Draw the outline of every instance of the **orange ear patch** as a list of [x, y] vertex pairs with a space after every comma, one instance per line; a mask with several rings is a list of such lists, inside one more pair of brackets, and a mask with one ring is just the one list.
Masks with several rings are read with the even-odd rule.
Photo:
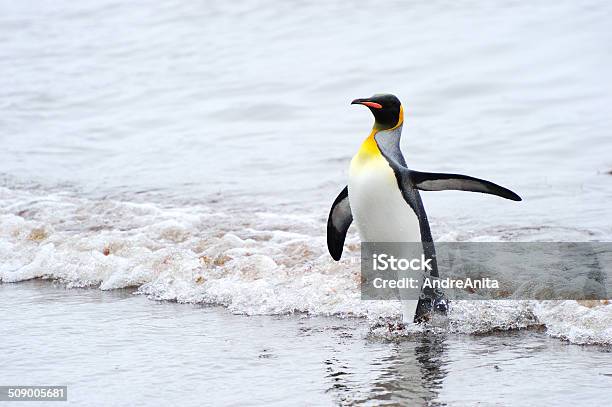
[[372, 108], [378, 109], [382, 109], [382, 105], [374, 102], [359, 102], [362, 104]]

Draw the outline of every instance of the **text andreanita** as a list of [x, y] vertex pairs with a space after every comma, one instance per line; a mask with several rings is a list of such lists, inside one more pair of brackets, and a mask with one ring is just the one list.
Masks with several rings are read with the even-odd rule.
[[499, 289], [499, 283], [497, 279], [484, 278], [471, 280], [471, 278], [461, 279], [456, 279], [446, 278], [442, 279], [425, 277], [422, 287], [419, 283], [419, 279], [408, 277], [396, 279], [385, 279], [378, 277], [372, 280], [373, 287], [379, 289], [388, 288], [392, 289], [396, 288], [403, 289], [419, 289], [423, 288], [442, 289]]

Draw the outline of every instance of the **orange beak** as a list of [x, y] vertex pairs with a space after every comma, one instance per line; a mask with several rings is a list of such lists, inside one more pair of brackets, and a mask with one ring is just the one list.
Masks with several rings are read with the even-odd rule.
[[382, 109], [382, 105], [378, 103], [370, 101], [367, 99], [356, 99], [352, 101], [351, 104], [361, 104], [367, 106], [371, 108], [378, 109]]

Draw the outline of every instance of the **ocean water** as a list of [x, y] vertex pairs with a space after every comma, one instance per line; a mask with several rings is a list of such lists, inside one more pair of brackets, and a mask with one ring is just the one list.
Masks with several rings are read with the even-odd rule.
[[[21, 316], [3, 328], [2, 367], [0, 378], [5, 382], [15, 382], [17, 370], [25, 384], [59, 382], [68, 386], [68, 403], [76, 405], [158, 405], [163, 404], [202, 405], [476, 405], [580, 405], [605, 402], [608, 398], [611, 375], [609, 350], [595, 346], [581, 347], [551, 338], [539, 330], [509, 331], [493, 335], [463, 335], [439, 333], [419, 333], [403, 340], [387, 340], [371, 333], [370, 326], [364, 320], [294, 315], [243, 317], [218, 307], [152, 302], [127, 290], [67, 290], [62, 286], [35, 281], [12, 286], [0, 285], [0, 311], [10, 313], [17, 307]], [[31, 360], [36, 360], [36, 368], [31, 368]]]
[[[220, 368], [219, 384], [248, 379], [239, 369], [258, 375], [259, 394], [282, 400], [292, 380], [317, 382], [291, 399], [296, 403], [380, 404], [384, 398], [368, 398], [379, 377], [389, 377], [385, 366], [424, 364], [439, 345], [441, 366], [458, 363], [446, 374], [427, 379], [427, 365], [406, 374], [424, 385], [404, 388], [404, 373], [392, 377], [389, 389], [401, 389], [389, 400], [468, 405], [479, 398], [466, 393], [463, 368], [475, 375], [473, 383], [496, 384], [503, 404], [527, 405], [530, 398], [505, 394], [525, 370], [549, 377], [568, 372], [555, 383], [566, 389], [574, 376], [583, 401], [604, 401], [612, 367], [608, 351], [612, 341], [612, 306], [561, 302], [456, 302], [444, 327], [397, 338], [374, 324], [398, 317], [399, 304], [359, 300], [359, 238], [351, 228], [342, 262], [332, 262], [325, 247], [325, 221], [331, 202], [347, 182], [348, 163], [372, 125], [369, 111], [349, 104], [352, 99], [386, 91], [400, 96], [406, 111], [402, 147], [409, 167], [426, 171], [457, 172], [491, 180], [515, 190], [524, 200], [518, 203], [484, 195], [458, 192], [422, 193], [436, 241], [612, 241], [612, 153], [612, 56], [610, 52], [612, 5], [602, 1], [568, 2], [394, 2], [374, 3], [329, 1], [324, 3], [135, 1], [128, 3], [100, 0], [77, 2], [0, 1], [0, 291], [3, 298], [0, 322], [11, 339], [3, 343], [3, 383], [20, 377], [39, 385], [46, 371], [56, 381], [74, 383], [77, 400], [89, 400], [84, 385], [116, 383], [117, 377], [110, 368], [79, 382], [38, 351], [40, 336], [49, 334], [57, 347], [66, 335], [92, 344], [101, 328], [111, 329], [98, 351], [109, 352], [114, 331], [126, 345], [120, 359], [151, 368], [127, 369], [121, 379], [181, 377], [184, 366], [172, 362], [153, 320], [158, 312], [187, 325], [164, 327], [163, 336], [175, 329], [182, 345], [201, 334], [190, 325], [204, 323], [213, 338], [205, 357], [220, 360], [216, 365], [199, 365], [183, 379], [194, 386], [206, 381], [203, 370]], [[298, 334], [301, 324], [318, 332], [280, 358], [298, 371], [276, 386], [261, 379], [279, 366], [245, 359], [219, 356], [226, 340], [248, 349], [281, 348]], [[342, 344], [340, 361], [301, 371], [303, 353], [316, 350], [316, 343]], [[518, 358], [499, 382], [475, 360], [486, 348], [492, 365]], [[339, 390], [329, 390], [333, 369], [346, 357], [357, 365]], [[243, 403], [250, 387], [243, 393], [216, 392], [217, 402]], [[368, 361], [355, 361], [356, 354], [391, 353], [382, 365], [371, 354]], [[550, 386], [548, 402], [571, 401]], [[133, 328], [139, 338], [128, 339], [122, 332]], [[252, 341], [242, 338], [243, 330], [253, 333]], [[333, 357], [320, 351], [317, 361]], [[104, 310], [105, 322], [93, 323]], [[56, 315], [45, 325], [44, 313]], [[68, 320], [76, 331], [64, 331]], [[120, 403], [107, 391], [107, 401]], [[36, 278], [53, 282], [25, 283]], [[352, 338], [340, 340], [345, 329]], [[152, 347], [138, 347], [145, 339]]]

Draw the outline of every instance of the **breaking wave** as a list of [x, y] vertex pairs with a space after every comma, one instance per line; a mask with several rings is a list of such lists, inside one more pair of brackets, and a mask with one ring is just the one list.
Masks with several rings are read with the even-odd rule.
[[[333, 262], [326, 251], [324, 214], [263, 212], [245, 213], [239, 210], [197, 205], [165, 206], [157, 204], [80, 198], [70, 194], [0, 188], [0, 282], [11, 283], [38, 278], [58, 280], [70, 287], [90, 287], [105, 290], [134, 287], [136, 292], [155, 300], [167, 300], [188, 303], [206, 303], [223, 305], [233, 312], [248, 315], [302, 313], [391, 320], [400, 316], [399, 303], [392, 301], [360, 301], [359, 239], [353, 232], [347, 238], [346, 252], [341, 262]], [[549, 335], [580, 344], [612, 344], [612, 308], [600, 302], [580, 303], [573, 301], [455, 301], [443, 328], [454, 333], [477, 333], [545, 326]], [[442, 233], [440, 240], [479, 240], [484, 236], [495, 235], [494, 231], [459, 233], [443, 225], [435, 225]], [[516, 229], [512, 234], [513, 240], [525, 237]]]

